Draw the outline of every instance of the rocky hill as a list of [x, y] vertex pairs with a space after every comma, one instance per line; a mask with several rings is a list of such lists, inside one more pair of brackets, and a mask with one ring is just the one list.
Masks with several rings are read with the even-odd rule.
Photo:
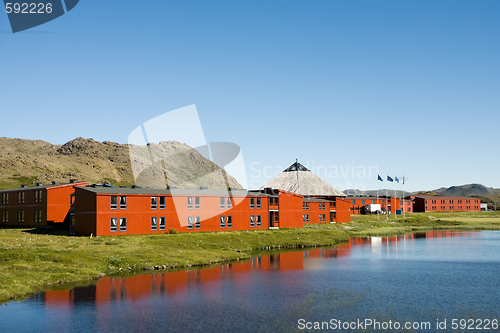
[[466, 184], [468, 185], [454, 186], [447, 188], [440, 188], [433, 191], [440, 195], [449, 196], [488, 196], [498, 194], [499, 191], [489, 187], [479, 184]]
[[[121, 185], [129, 186], [135, 184], [129, 154], [129, 145], [106, 141], [102, 142], [79, 137], [62, 145], [56, 145], [40, 140], [30, 140], [6, 138], [0, 138], [0, 189], [17, 187], [23, 184], [47, 183], [54, 180], [63, 182], [67, 182], [71, 179], [85, 180], [95, 183], [108, 183], [116, 186]], [[152, 172], [150, 168], [145, 168], [138, 179], [137, 184], [146, 186], [164, 187], [166, 183], [182, 188], [196, 188], [200, 186], [205, 186], [212, 189], [226, 189], [226, 179], [229, 186], [241, 188], [240, 184], [233, 178], [189, 146], [175, 141], [170, 141], [150, 145], [150, 151], [160, 152], [168, 158], [163, 161], [161, 174]], [[148, 164], [148, 157], [135, 154], [136, 163]]]

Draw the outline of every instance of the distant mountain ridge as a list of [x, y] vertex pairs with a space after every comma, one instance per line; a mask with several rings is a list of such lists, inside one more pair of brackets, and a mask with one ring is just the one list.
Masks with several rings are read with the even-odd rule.
[[[101, 142], [91, 139], [77, 138], [62, 145], [56, 145], [40, 140], [15, 139], [2, 137], [0, 141], [0, 189], [14, 188], [24, 184], [47, 183], [53, 181], [67, 182], [71, 179], [85, 180], [94, 183], [108, 183], [116, 186], [121, 185], [129, 186], [135, 184], [134, 176], [131, 167], [129, 152], [129, 146], [108, 141]], [[226, 173], [218, 166], [214, 164], [188, 145], [174, 141], [151, 144], [152, 148], [166, 153], [169, 158], [165, 163], [166, 173], [169, 185], [174, 185], [180, 188], [195, 188], [203, 186], [213, 189], [226, 189], [226, 178], [230, 187], [243, 188], [235, 179]], [[148, 185], [148, 177], [158, 176], [147, 170], [141, 175], [144, 185]], [[139, 155], [134, 157], [146, 165], [149, 161], [143, 156]]]

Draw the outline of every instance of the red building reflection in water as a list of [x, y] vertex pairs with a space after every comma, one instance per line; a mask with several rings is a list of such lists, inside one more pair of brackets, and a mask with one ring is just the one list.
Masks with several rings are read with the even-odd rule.
[[[145, 274], [128, 277], [106, 277], [102, 279], [95, 285], [84, 287], [78, 287], [71, 290], [57, 291], [49, 290], [44, 293], [45, 304], [46, 308], [69, 308], [80, 302], [94, 302], [97, 306], [115, 302], [146, 299], [155, 294], [174, 296], [182, 296], [195, 288], [206, 294], [217, 294], [221, 289], [221, 280], [230, 279], [238, 285], [236, 292], [242, 296], [251, 291], [248, 287], [250, 276], [249, 271], [259, 271], [264, 274], [279, 270], [283, 271], [313, 269], [317, 266], [314, 261], [321, 258], [338, 258], [351, 256], [351, 248], [358, 246], [373, 246], [383, 244], [394, 243], [406, 240], [421, 238], [459, 237], [476, 237], [480, 231], [462, 231], [436, 230], [429, 232], [386, 237], [351, 238], [348, 242], [329, 249], [311, 249], [299, 252], [286, 252], [252, 257], [249, 261], [230, 263], [219, 266], [189, 270], [151, 274]], [[106, 309], [101, 315], [105, 316]], [[292, 285], [295, 281], [289, 281]]]

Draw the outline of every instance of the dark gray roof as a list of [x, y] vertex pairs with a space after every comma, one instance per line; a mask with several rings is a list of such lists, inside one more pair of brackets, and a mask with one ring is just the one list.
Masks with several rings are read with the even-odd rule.
[[77, 181], [73, 183], [64, 183], [58, 184], [60, 183], [54, 184], [48, 184], [36, 186], [30, 186], [14, 188], [2, 190], [0, 190], [0, 193], [5, 192], [11, 192], [15, 191], [16, 192], [23, 191], [27, 191], [39, 189], [49, 189], [53, 187], [68, 186], [76, 185], [77, 184], [85, 183], [85, 181]]
[[[148, 188], [120, 188], [98, 187], [78, 187], [80, 189], [99, 194], [106, 194], [129, 195], [137, 194], [144, 195], [181, 195], [204, 196], [228, 196], [230, 192], [225, 190], [197, 189], [170, 189]], [[231, 193], [234, 196], [256, 196], [265, 197], [270, 196], [264, 193], [248, 191], [239, 189], [240, 190], [232, 190]]]
[[312, 202], [333, 202], [332, 200], [322, 199], [310, 197], [305, 197], [304, 196], [303, 201]]

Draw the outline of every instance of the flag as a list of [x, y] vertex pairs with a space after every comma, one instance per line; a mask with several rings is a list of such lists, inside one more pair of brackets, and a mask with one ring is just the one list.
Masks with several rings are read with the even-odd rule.
[[399, 178], [398, 180], [397, 176], [395, 176], [395, 180], [398, 184], [399, 182]]
[[387, 176], [387, 181], [392, 182], [393, 182], [393, 179], [389, 176]]
[[405, 177], [403, 176], [402, 184], [404, 185], [405, 183]]
[[379, 174], [378, 176], [378, 180], [376, 181], [382, 181], [383, 183], [383, 180]]

